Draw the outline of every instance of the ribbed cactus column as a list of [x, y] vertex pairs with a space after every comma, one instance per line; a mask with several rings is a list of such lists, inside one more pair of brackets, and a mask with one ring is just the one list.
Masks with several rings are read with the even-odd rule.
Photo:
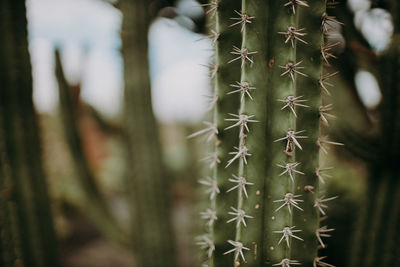
[[[2, 64], [4, 68], [1, 75], [0, 115], [1, 119], [0, 132], [2, 141], [0, 167], [6, 179], [2, 185], [7, 186], [1, 188], [1, 202], [5, 201], [2, 205], [10, 210], [8, 220], [11, 226], [3, 225], [2, 229], [10, 231], [3, 237], [8, 238], [12, 234], [14, 250], [20, 258], [24, 266], [60, 266], [58, 255], [56, 236], [52, 222], [50, 203], [44, 172], [42, 165], [38, 124], [32, 100], [32, 76], [27, 36], [27, 27], [25, 1], [19, 0], [2, 1], [0, 7], [2, 18], [1, 28], [2, 44]], [[7, 261], [14, 261], [13, 254]], [[13, 265], [18, 263], [12, 262]]]
[[[216, 48], [219, 65], [239, 71], [234, 80], [219, 84], [221, 89], [229, 82], [233, 87], [224, 99], [230, 97], [238, 101], [235, 110], [224, 113], [220, 108], [216, 112], [229, 123], [223, 132], [222, 119], [217, 120], [218, 129], [215, 133], [219, 139], [219, 155], [226, 156], [226, 142], [221, 136], [229, 131], [235, 133], [236, 143], [229, 150], [230, 157], [227, 162], [221, 161], [232, 176], [224, 177], [226, 173], [217, 168], [216, 178], [218, 193], [213, 204], [215, 213], [204, 214], [206, 218], [213, 218], [211, 230], [212, 250], [214, 256], [210, 262], [211, 266], [280, 266], [285, 267], [302, 264], [306, 266], [326, 264], [317, 255], [318, 240], [332, 230], [319, 227], [319, 216], [320, 208], [324, 214], [325, 202], [330, 199], [319, 198], [318, 185], [320, 174], [326, 169], [319, 165], [319, 157], [320, 149], [326, 151], [326, 144], [336, 144], [320, 137], [320, 121], [327, 119], [330, 106], [322, 106], [321, 94], [323, 83], [322, 65], [324, 46], [324, 28], [326, 21], [324, 0], [310, 2], [297, 0], [281, 1], [213, 1], [208, 6], [218, 5], [216, 10], [218, 25], [231, 21], [226, 27], [236, 29], [241, 38], [241, 42], [232, 44], [230, 60], [226, 62], [219, 60], [228, 52], [219, 48], [223, 40], [220, 34]], [[237, 9], [229, 8], [231, 4], [240, 2], [241, 6]], [[217, 79], [223, 77], [220, 72], [216, 74]], [[217, 98], [221, 98], [220, 90]]]
[[132, 228], [133, 246], [137, 261], [137, 265], [149, 267], [168, 266], [173, 267], [177, 266], [174, 251], [174, 241], [170, 213], [169, 183], [163, 169], [160, 143], [155, 118], [151, 106], [149, 67], [147, 50], [148, 44], [147, 34], [151, 18], [149, 12], [147, 0], [123, 0], [120, 5], [123, 15], [122, 35], [123, 47], [125, 90], [124, 118], [127, 148], [126, 177], [127, 192], [129, 196], [132, 218]]

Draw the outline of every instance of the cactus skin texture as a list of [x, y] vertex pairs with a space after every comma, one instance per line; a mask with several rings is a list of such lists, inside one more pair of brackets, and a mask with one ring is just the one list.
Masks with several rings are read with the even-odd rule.
[[[228, 1], [220, 0], [204, 4], [209, 15], [211, 36], [215, 46], [215, 60], [218, 70], [212, 77], [216, 98], [213, 114], [213, 122], [218, 130], [213, 132], [215, 138], [219, 161], [213, 169], [213, 179], [216, 183], [215, 197], [211, 197], [210, 210], [201, 214], [206, 221], [208, 242], [198, 242], [207, 251], [204, 266], [280, 266], [285, 267], [298, 265], [307, 266], [328, 266], [324, 257], [318, 257], [318, 240], [316, 233], [320, 226], [320, 209], [325, 214], [324, 206], [330, 198], [322, 198], [318, 193], [319, 185], [318, 168], [322, 169], [319, 158], [320, 150], [327, 152], [327, 145], [336, 143], [320, 138], [320, 111], [322, 104], [323, 55], [321, 55], [325, 35], [329, 31], [325, 14], [326, 6], [325, 0], [312, 1], [286, 0], [269, 1], [257, 0]], [[334, 229], [320, 228], [329, 232]]]
[[119, 3], [123, 14], [122, 34], [125, 85], [124, 122], [125, 126], [127, 147], [126, 178], [127, 191], [131, 205], [133, 250], [135, 254], [138, 266], [156, 267], [161, 266], [177, 267], [174, 255], [174, 244], [172, 227], [170, 219], [169, 186], [166, 175], [162, 168], [161, 154], [155, 118], [151, 109], [150, 80], [148, 71], [147, 34], [151, 18], [148, 12], [148, 0], [124, 0]]
[[30, 58], [28, 51], [27, 28], [25, 1], [19, 0], [1, 1], [0, 12], [2, 19], [0, 26], [0, 34], [2, 38], [0, 51], [2, 61], [0, 75], [0, 163], [0, 219], [1, 243], [0, 260], [1, 266], [60, 266], [56, 237], [53, 225], [49, 197], [40, 155], [41, 151], [38, 124], [32, 101], [32, 80]]

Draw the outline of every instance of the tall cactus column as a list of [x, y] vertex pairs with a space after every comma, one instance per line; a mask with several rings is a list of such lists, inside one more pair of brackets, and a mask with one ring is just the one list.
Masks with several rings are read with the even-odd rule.
[[58, 254], [56, 235], [54, 230], [49, 198], [41, 157], [40, 139], [37, 119], [32, 100], [32, 79], [30, 59], [28, 49], [26, 12], [25, 1], [19, 0], [1, 1], [0, 9], [2, 17], [0, 30], [3, 37], [1, 50], [2, 58], [0, 105], [1, 128], [0, 132], [1, 144], [0, 172], [4, 179], [0, 186], [1, 193], [0, 200], [2, 207], [1, 227], [3, 231], [1, 239], [8, 238], [8, 246], [2, 252], [14, 247], [14, 251], [3, 258], [6, 266], [13, 266], [21, 263], [25, 266], [60, 266]]
[[[213, 31], [216, 37], [216, 57], [220, 69], [225, 68], [238, 75], [228, 82], [221, 71], [216, 72], [217, 107], [214, 118], [219, 117], [213, 133], [217, 138], [217, 149], [220, 159], [229, 155], [228, 161], [221, 160], [221, 165], [225, 164], [225, 170], [217, 166], [212, 182], [207, 182], [214, 187], [215, 201], [211, 202], [213, 208], [202, 214], [209, 222], [210, 230], [209, 240], [200, 243], [209, 249], [209, 266], [270, 266], [313, 265], [328, 266], [317, 253], [317, 245], [325, 246], [320, 237], [328, 236], [331, 229], [319, 226], [319, 213], [325, 214], [326, 202], [333, 198], [320, 198], [318, 194], [318, 184], [327, 169], [320, 166], [319, 156], [320, 150], [327, 151], [326, 145], [336, 143], [320, 137], [320, 121], [326, 122], [331, 107], [322, 105], [321, 92], [326, 86], [326, 79], [331, 76], [322, 74], [322, 60], [329, 56], [329, 46], [324, 45], [324, 34], [333, 18], [325, 16], [325, 0], [309, 2], [300, 0], [278, 1], [213, 1], [206, 5], [214, 11], [209, 20], [216, 19], [219, 28]], [[232, 49], [227, 51], [221, 25], [229, 29], [234, 28], [240, 33], [241, 43], [231, 43]], [[229, 97], [238, 104], [234, 108], [220, 105]], [[227, 133], [233, 133], [236, 141], [231, 149], [232, 135], [227, 138]], [[226, 88], [227, 83], [231, 84], [233, 90], [226, 92], [220, 88]], [[232, 54], [229, 61], [222, 60], [228, 53]], [[240, 2], [238, 10], [229, 6]]]
[[125, 88], [124, 120], [126, 129], [127, 155], [126, 181], [130, 202], [132, 218], [132, 233], [134, 250], [137, 257], [137, 265], [152, 267], [165, 266], [176, 267], [176, 261], [174, 251], [174, 244], [170, 213], [169, 192], [169, 185], [163, 167], [157, 127], [151, 106], [150, 84], [147, 48], [148, 44], [147, 34], [150, 23], [150, 17], [147, 0], [124, 0], [120, 2], [123, 15], [123, 26], [122, 30]]

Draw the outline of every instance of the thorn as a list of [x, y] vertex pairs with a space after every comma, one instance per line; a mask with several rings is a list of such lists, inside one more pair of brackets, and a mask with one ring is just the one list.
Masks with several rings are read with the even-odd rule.
[[314, 259], [313, 263], [313, 267], [319, 267], [317, 266], [324, 267], [335, 267], [335, 266], [321, 261], [326, 258], [328, 257], [326, 256], [322, 256], [324, 257], [318, 257]]
[[205, 190], [205, 193], [210, 194], [210, 200], [214, 199], [215, 196], [220, 193], [220, 191], [218, 187], [217, 180], [210, 177], [205, 178], [207, 179], [203, 179], [198, 181], [199, 183], [208, 187], [210, 187]]
[[309, 7], [308, 3], [306, 1], [302, 0], [289, 0], [288, 2], [284, 4], [285, 8], [286, 6], [290, 6], [291, 10], [292, 10], [293, 14], [295, 14], [297, 5], [307, 7]]
[[284, 259], [280, 262], [272, 265], [273, 266], [290, 267], [292, 266], [290, 265], [301, 265], [299, 261], [295, 260], [291, 260], [286, 258]]
[[319, 137], [317, 141], [316, 140], [316, 145], [326, 154], [328, 154], [327, 148], [326, 146], [327, 144], [332, 145], [344, 146], [344, 144], [342, 143], [337, 142], [329, 141], [326, 136], [322, 137]]
[[247, 125], [248, 122], [258, 122], [257, 120], [253, 120], [250, 118], [252, 118], [256, 115], [237, 114], [228, 113], [230, 114], [228, 115], [235, 117], [233, 118], [223, 119], [226, 121], [232, 121], [237, 122], [232, 125], [228, 127], [227, 127], [223, 130], [227, 130], [236, 127], [240, 127], [240, 134], [243, 134], [245, 128], [248, 133], [250, 131]]
[[286, 243], [288, 248], [290, 248], [290, 244], [289, 240], [291, 237], [297, 239], [301, 241], [305, 241], [299, 237], [295, 235], [294, 234], [294, 233], [303, 231], [301, 230], [291, 230], [297, 226], [293, 226], [291, 227], [284, 227], [284, 229], [280, 231], [272, 231], [275, 233], [281, 233], [282, 235], [281, 239], [279, 240], [278, 245], [285, 239]]
[[337, 72], [331, 73], [326, 74], [321, 76], [319, 80], [319, 83], [321, 86], [325, 91], [328, 95], [331, 95], [329, 91], [326, 86], [330, 86], [333, 87], [334, 85], [326, 81], [330, 78], [339, 73], [338, 70]]
[[286, 173], [288, 173], [289, 176], [293, 183], [294, 183], [294, 173], [296, 173], [304, 175], [304, 173], [296, 170], [294, 169], [301, 163], [295, 162], [291, 163], [286, 163], [286, 165], [283, 165], [277, 164], [277, 166], [286, 169], [283, 172], [278, 175], [281, 176], [285, 174]]
[[278, 67], [282, 68], [286, 70], [279, 76], [283, 76], [287, 74], [289, 75], [293, 82], [295, 82], [295, 73], [299, 74], [303, 76], [307, 77], [309, 76], [297, 70], [300, 69], [304, 69], [304, 67], [300, 67], [299, 65], [303, 62], [301, 61], [294, 63], [289, 61], [285, 66], [280, 66]]
[[249, 52], [247, 48], [243, 48], [239, 49], [238, 47], [234, 46], [233, 45], [233, 50], [231, 53], [231, 54], [238, 55], [240, 55], [239, 56], [229, 61], [228, 64], [229, 64], [237, 60], [241, 59], [241, 68], [243, 68], [246, 61], [247, 60], [253, 64], [255, 62], [248, 56], [250, 55], [258, 53], [258, 51]]
[[218, 152], [210, 152], [212, 153], [208, 153], [208, 155], [202, 159], [201, 160], [205, 161], [209, 161], [210, 163], [209, 168], [210, 166], [210, 169], [214, 168], [217, 164], [221, 163], [220, 159], [218, 157]]
[[248, 24], [252, 23], [252, 21], [250, 21], [256, 17], [250, 16], [249, 17], [246, 13], [242, 13], [235, 10], [235, 13], [240, 17], [236, 18], [229, 18], [233, 20], [238, 20], [238, 21], [234, 23], [229, 26], [230, 27], [241, 24], [241, 32], [243, 32], [247, 23]]
[[244, 176], [241, 176], [239, 177], [233, 174], [232, 175], [235, 179], [230, 178], [230, 179], [227, 180], [234, 183], [236, 183], [238, 184], [234, 186], [225, 192], [230, 192], [237, 188], [238, 188], [238, 190], [243, 192], [245, 195], [247, 199], [248, 197], [247, 191], [246, 189], [246, 185], [254, 185], [254, 183], [248, 182]]
[[237, 82], [236, 80], [236, 84], [232, 84], [229, 86], [233, 87], [238, 88], [240, 89], [234, 89], [234, 90], [227, 93], [228, 95], [231, 94], [239, 92], [241, 93], [241, 102], [243, 102], [245, 94], [246, 95], [252, 100], [254, 100], [253, 99], [250, 93], [250, 90], [254, 90], [257, 88], [250, 86], [248, 82]]
[[214, 95], [208, 96], [206, 96], [210, 99], [208, 105], [207, 110], [208, 112], [212, 110], [213, 110], [217, 103], [219, 98], [217, 94]]
[[234, 248], [230, 250], [225, 252], [224, 255], [229, 254], [233, 252], [235, 253], [234, 256], [234, 260], [236, 261], [240, 255], [243, 261], [245, 261], [245, 256], [244, 258], [243, 250], [250, 250], [249, 248], [242, 246], [244, 245], [240, 242], [231, 240], [228, 240], [227, 242], [232, 245], [234, 246]]
[[323, 184], [325, 184], [325, 182], [324, 177], [329, 178], [330, 178], [334, 177], [328, 174], [325, 174], [322, 172], [327, 171], [333, 169], [333, 167], [327, 167], [325, 168], [317, 168], [315, 172], [317, 176], [318, 177], [320, 182]]
[[216, 211], [211, 209], [207, 208], [205, 212], [200, 212], [201, 218], [207, 220], [208, 220], [206, 224], [206, 225], [211, 226], [212, 226], [217, 219]]
[[325, 196], [320, 197], [322, 198], [316, 198], [313, 207], [318, 208], [322, 215], [326, 215], [326, 214], [324, 210], [325, 209], [329, 207], [325, 204], [327, 202], [338, 198], [338, 196], [336, 196], [324, 199]]
[[288, 96], [284, 99], [280, 99], [276, 100], [285, 103], [285, 105], [280, 109], [282, 110], [286, 108], [289, 108], [295, 117], [297, 117], [297, 115], [295, 111], [295, 107], [297, 106], [304, 107], [310, 107], [308, 106], [300, 103], [308, 101], [300, 98], [304, 97], [302, 96], [296, 96], [298, 97], [293, 96], [289, 95], [291, 96]]
[[344, 25], [344, 23], [338, 21], [335, 16], [330, 16], [326, 13], [323, 13], [322, 18], [321, 28], [323, 33], [326, 34], [328, 34], [330, 29], [332, 29], [334, 24]]
[[332, 44], [326, 43], [321, 47], [321, 54], [323, 58], [327, 64], [329, 67], [330, 65], [328, 59], [332, 58], [336, 59], [337, 57], [331, 51], [331, 49], [339, 45], [340, 43], [341, 42], [338, 42], [334, 43], [330, 43]]
[[283, 140], [287, 140], [286, 148], [285, 151], [286, 153], [290, 153], [294, 151], [294, 146], [297, 146], [301, 151], [302, 149], [302, 148], [300, 144], [297, 140], [297, 139], [301, 139], [308, 138], [307, 136], [296, 136], [297, 134], [305, 132], [305, 130], [298, 131], [296, 132], [292, 130], [289, 129], [287, 132], [285, 137], [275, 140], [274, 142], [282, 141]]
[[327, 104], [329, 105], [321, 106], [319, 108], [319, 112], [321, 120], [327, 125], [329, 125], [328, 121], [328, 117], [329, 118], [335, 119], [337, 117], [329, 113], [332, 109], [332, 104]]
[[217, 42], [220, 36], [220, 33], [213, 30], [211, 30], [211, 34], [207, 36], [212, 42], [212, 43], [214, 46]]
[[241, 158], [242, 158], [244, 163], [247, 164], [246, 156], [250, 156], [252, 155], [248, 153], [248, 148], [245, 146], [247, 145], [243, 145], [238, 148], [239, 147], [233, 147], [238, 151], [233, 152], [229, 152], [229, 154], [234, 155], [234, 157], [228, 161], [228, 162], [225, 168], [226, 168], [233, 163], [236, 159]]
[[212, 18], [215, 15], [218, 10], [219, 6], [219, 2], [216, 0], [211, 0], [211, 2], [206, 4], [202, 4], [198, 5], [201, 7], [205, 7], [209, 9], [206, 12], [206, 14], [211, 14]]
[[336, 230], [334, 229], [328, 229], [327, 226], [324, 226], [318, 229], [317, 229], [315, 233], [318, 240], [322, 247], [324, 248], [326, 247], [321, 238], [322, 237], [331, 237], [331, 235], [327, 233], [334, 231]]
[[298, 201], [299, 202], [303, 202], [303, 200], [297, 199], [295, 198], [302, 196], [300, 195], [294, 195], [291, 193], [286, 193], [284, 196], [284, 198], [279, 200], [274, 200], [275, 203], [284, 202], [281, 206], [276, 209], [275, 212], [279, 211], [282, 207], [287, 206], [290, 214], [292, 214], [292, 207], [294, 207], [302, 211], [305, 211], [297, 205], [299, 205]]
[[290, 41], [293, 49], [295, 46], [295, 40], [297, 40], [305, 44], [309, 44], [304, 40], [300, 38], [308, 34], [304, 32], [305, 28], [297, 29], [295, 27], [291, 26], [289, 26], [286, 32], [278, 32], [278, 34], [281, 34], [285, 36], [285, 44], [289, 42]]
[[195, 244], [199, 245], [201, 248], [202, 249], [207, 249], [207, 254], [208, 258], [211, 258], [213, 253], [215, 249], [215, 245], [213, 241], [210, 237], [209, 235], [204, 235], [199, 237], [200, 240]]
[[202, 123], [208, 126], [208, 127], [198, 131], [186, 137], [188, 138], [188, 139], [202, 135], [208, 133], [207, 142], [211, 141], [213, 137], [217, 136], [218, 135], [218, 131], [217, 127], [215, 123], [207, 122], [206, 121]]
[[239, 228], [241, 222], [245, 227], [247, 226], [245, 220], [245, 218], [253, 218], [252, 216], [246, 215], [245, 211], [240, 209], [236, 209], [233, 207], [230, 208], [234, 211], [232, 212], [228, 212], [229, 216], [230, 215], [236, 216], [227, 221], [227, 223], [230, 223], [234, 221], [237, 221], [236, 226], [236, 228]]

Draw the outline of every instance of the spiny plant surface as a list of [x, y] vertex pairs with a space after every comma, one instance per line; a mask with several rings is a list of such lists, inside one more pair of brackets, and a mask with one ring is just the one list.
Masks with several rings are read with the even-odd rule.
[[331, 167], [320, 166], [319, 152], [328, 153], [328, 145], [342, 145], [327, 139], [320, 128], [321, 123], [328, 125], [328, 119], [332, 118], [331, 106], [322, 102], [322, 93], [329, 95], [328, 80], [333, 74], [323, 73], [323, 63], [329, 66], [329, 59], [334, 56], [331, 50], [335, 44], [323, 41], [337, 21], [326, 14], [326, 1], [321, 0], [309, 2], [300, 0], [278, 1], [233, 1], [215, 0], [205, 4], [210, 24], [210, 38], [215, 48], [214, 60], [211, 69], [213, 92], [211, 104], [212, 116], [206, 128], [192, 135], [207, 134], [207, 141], [214, 141], [213, 150], [209, 155], [211, 176], [200, 181], [209, 197], [209, 206], [201, 213], [207, 233], [199, 238], [198, 244], [206, 251], [204, 266], [280, 266], [285, 267], [297, 265], [310, 266], [333, 266], [325, 263], [325, 257], [318, 255], [318, 249], [326, 246], [323, 239], [334, 230], [320, 224], [320, 214], [326, 215], [327, 203], [337, 196], [324, 196], [319, 189], [319, 183], [324, 183]]

